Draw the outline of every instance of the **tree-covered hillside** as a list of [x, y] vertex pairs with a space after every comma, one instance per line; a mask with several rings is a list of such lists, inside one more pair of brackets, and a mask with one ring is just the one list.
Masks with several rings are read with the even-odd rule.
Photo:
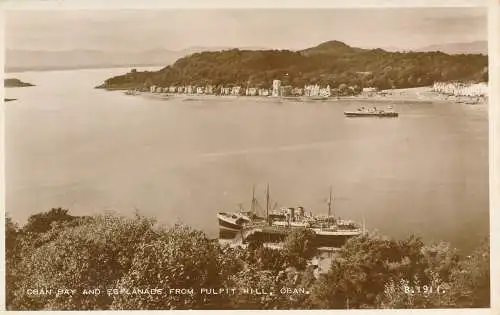
[[363, 87], [376, 87], [380, 89], [417, 87], [431, 85], [436, 81], [449, 81], [453, 80], [470, 81], [487, 81], [487, 55], [450, 55], [440, 52], [388, 52], [381, 49], [370, 50], [351, 47], [339, 41], [331, 41], [300, 51], [278, 50], [264, 50], [258, 51], [233, 49], [224, 51], [196, 53], [179, 59], [172, 65], [167, 66], [156, 72], [144, 72], [132, 71], [126, 74], [108, 79], [100, 88], [117, 89], [144, 88], [154, 85], [160, 86], [181, 85], [236, 85], [258, 87], [270, 87], [273, 79], [281, 79], [283, 84], [299, 87], [309, 84], [329, 85], [334, 88], [342, 84]]

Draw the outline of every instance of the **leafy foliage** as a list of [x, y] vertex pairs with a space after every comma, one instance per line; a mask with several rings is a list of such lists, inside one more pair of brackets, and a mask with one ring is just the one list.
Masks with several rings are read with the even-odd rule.
[[[70, 216], [66, 210], [56, 209], [32, 217], [24, 227], [19, 227], [6, 217], [6, 288], [7, 308], [13, 310], [38, 310], [43, 309], [66, 310], [123, 309], [232, 309], [406, 308], [489, 307], [489, 247], [487, 241], [468, 257], [462, 257], [446, 243], [426, 245], [417, 237], [411, 236], [404, 240], [395, 240], [374, 234], [368, 234], [349, 240], [333, 260], [329, 271], [319, 276], [315, 266], [310, 264], [310, 258], [316, 255], [310, 244], [312, 236], [305, 230], [298, 230], [288, 236], [282, 249], [272, 249], [259, 244], [252, 244], [247, 247], [225, 247], [207, 238], [205, 234], [183, 225], [176, 225], [170, 228], [158, 226], [153, 220], [137, 215], [131, 219], [111, 214], [83, 218]], [[34, 288], [71, 289], [76, 291], [71, 294], [30, 295], [27, 291]], [[108, 294], [114, 290], [125, 292], [135, 289], [163, 288], [163, 294]], [[202, 289], [235, 288], [233, 294], [200, 294]], [[84, 294], [84, 289], [100, 288], [100, 294]], [[174, 289], [193, 289], [192, 293], [176, 293]]]
[[432, 85], [436, 81], [466, 80], [479, 81], [487, 81], [487, 55], [448, 55], [441, 52], [388, 52], [381, 49], [370, 50], [351, 47], [339, 41], [330, 41], [302, 51], [276, 50], [265, 50], [257, 51], [233, 49], [224, 51], [204, 52], [197, 53], [178, 59], [175, 63], [155, 72], [146, 72], [132, 71], [126, 74], [108, 79], [101, 87], [111, 89], [147, 88], [152, 85], [162, 86], [179, 85], [233, 85], [263, 87], [270, 88], [273, 79], [281, 79], [284, 85], [299, 87], [309, 84], [329, 85], [334, 88], [340, 88], [342, 84], [359, 87], [376, 87], [382, 89], [415, 87]]
[[46, 232], [50, 230], [53, 223], [68, 221], [72, 221], [75, 217], [68, 215], [68, 210], [60, 208], [54, 208], [49, 211], [37, 214], [30, 216], [27, 223], [23, 228], [24, 232], [33, 233], [42, 233]]
[[[333, 262], [331, 271], [324, 276], [313, 288], [314, 293], [312, 297], [316, 303], [325, 308], [371, 308], [375, 306], [401, 308], [412, 306], [421, 308], [428, 306], [426, 303], [416, 303], [408, 293], [402, 290], [403, 286], [412, 287], [419, 287], [425, 285], [442, 285], [441, 275], [447, 277], [454, 266], [453, 260], [453, 253], [449, 253], [447, 246], [437, 247], [441, 251], [436, 251], [436, 247], [426, 248], [421, 240], [412, 236], [402, 241], [391, 240], [377, 235], [365, 235], [358, 238], [349, 240], [347, 244], [342, 248], [337, 259]], [[429, 257], [429, 252], [434, 252], [432, 262]], [[419, 299], [424, 296], [416, 294]]]
[[159, 239], [142, 245], [137, 249], [130, 267], [128, 271], [117, 284], [118, 289], [139, 288], [143, 287], [150, 288], [193, 289], [193, 294], [171, 294], [167, 292], [163, 295], [117, 295], [111, 307], [115, 309], [190, 309], [217, 305], [218, 296], [199, 295], [201, 288], [219, 287], [223, 281], [219, 277], [219, 267], [217, 257], [218, 250], [216, 244], [207, 239], [203, 233], [181, 225], [176, 226], [162, 233]]
[[18, 264], [20, 259], [19, 250], [19, 228], [12, 220], [9, 216], [6, 216], [5, 223], [5, 264], [7, 272], [6, 273], [5, 283], [6, 295], [6, 301], [12, 301], [15, 297], [15, 292], [16, 284], [20, 279], [19, 275], [20, 271], [18, 268]]
[[305, 229], [298, 229], [293, 231], [289, 234], [285, 240], [284, 245], [284, 251], [286, 256], [287, 256], [291, 266], [295, 267], [302, 270], [306, 267], [307, 263], [316, 253], [316, 249], [313, 245], [313, 242], [315, 235], [311, 230]]
[[[107, 295], [85, 296], [80, 295], [84, 289], [112, 286], [131, 268], [132, 260], [137, 246], [155, 238], [155, 232], [151, 229], [152, 225], [151, 220], [143, 218], [129, 219], [108, 215], [97, 217], [93, 220], [78, 226], [63, 227], [48, 241], [43, 244], [24, 251], [24, 256], [18, 268], [24, 272], [15, 289], [16, 294], [12, 304], [18, 309], [28, 310], [35, 309], [100, 309], [107, 308], [111, 301]], [[27, 290], [34, 288], [68, 288], [76, 289], [78, 293], [69, 297], [65, 295], [45, 297], [26, 295]], [[52, 234], [50, 230], [46, 235]]]
[[480, 247], [471, 255], [459, 261], [457, 268], [453, 269], [450, 276], [451, 296], [451, 300], [456, 301], [456, 305], [462, 307], [485, 307], [490, 304], [490, 255], [489, 240], [484, 240]]

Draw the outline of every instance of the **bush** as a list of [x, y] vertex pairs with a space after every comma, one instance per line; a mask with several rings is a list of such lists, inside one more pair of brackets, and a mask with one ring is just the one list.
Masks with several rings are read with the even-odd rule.
[[[130, 269], [133, 257], [137, 248], [142, 244], [149, 242], [156, 237], [156, 233], [152, 230], [153, 221], [142, 218], [128, 219], [108, 215], [97, 217], [93, 220], [81, 225], [73, 227], [63, 227], [54, 234], [54, 238], [37, 247], [25, 248], [18, 270], [23, 272], [16, 284], [15, 298], [8, 302], [9, 308], [23, 310], [46, 309], [72, 310], [83, 309], [108, 309], [112, 301], [106, 294], [82, 296], [83, 289], [97, 288], [104, 289], [109, 286], [114, 286], [119, 279]], [[69, 297], [64, 295], [34, 296], [27, 295], [27, 290], [35, 288], [67, 288], [76, 289], [77, 293]], [[44, 236], [51, 234], [49, 230]]]
[[[117, 289], [142, 288], [163, 288], [166, 293], [159, 295], [117, 295], [112, 304], [112, 309], [187, 309], [206, 308], [212, 305], [218, 305], [219, 296], [212, 297], [200, 294], [200, 288], [219, 288], [224, 280], [220, 278], [217, 244], [207, 239], [203, 233], [181, 225], [176, 226], [162, 233], [159, 239], [152, 242], [140, 245], [136, 252], [129, 270], [117, 284]], [[180, 294], [170, 293], [169, 289], [192, 289], [194, 294]]]
[[[324, 308], [333, 309], [356, 308], [421, 308], [488, 307], [490, 303], [489, 245], [487, 241], [470, 256], [462, 257], [446, 243], [426, 246], [420, 239], [412, 236], [400, 242], [373, 234], [368, 234], [349, 240], [333, 261], [330, 271], [318, 277], [307, 261], [316, 254], [312, 242], [314, 236], [308, 230], [296, 230], [288, 236], [281, 250], [267, 248], [258, 243], [245, 248], [222, 247], [216, 241], [208, 239], [205, 234], [183, 225], [176, 225], [170, 228], [158, 227], [154, 221], [138, 215], [131, 219], [111, 214], [84, 218], [68, 216], [67, 211], [56, 210], [36, 215], [22, 228], [17, 227], [10, 218], [6, 217], [6, 302], [8, 310], [37, 310], [44, 309], [67, 310], [126, 309], [302, 309]], [[74, 294], [28, 295], [26, 290], [35, 288], [74, 289]], [[425, 286], [446, 289], [447, 294], [409, 294], [408, 289]], [[235, 288], [235, 293], [214, 295], [200, 294], [202, 289]], [[310, 294], [282, 294], [281, 288], [306, 289]], [[133, 289], [163, 289], [161, 294], [134, 294]], [[193, 294], [177, 294], [168, 289], [193, 289]], [[127, 290], [133, 294], [108, 294], [107, 289]], [[83, 294], [84, 289], [101, 289], [101, 294]], [[260, 290], [249, 294], [244, 289]], [[274, 294], [257, 294], [263, 291]]]
[[283, 247], [286, 256], [290, 265], [297, 268], [301, 270], [305, 269], [307, 263], [316, 253], [316, 249], [313, 244], [314, 239], [315, 235], [311, 230], [305, 229], [296, 229], [291, 232], [286, 238]]

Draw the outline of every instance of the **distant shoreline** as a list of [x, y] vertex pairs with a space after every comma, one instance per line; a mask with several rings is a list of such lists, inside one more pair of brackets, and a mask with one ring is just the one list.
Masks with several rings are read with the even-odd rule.
[[132, 68], [155, 67], [160, 67], [162, 68], [166, 66], [163, 64], [140, 64], [136, 65], [122, 64], [114, 65], [90, 66], [58, 67], [51, 67], [29, 68], [21, 68], [23, 67], [15, 68], [5, 68], [5, 74], [23, 73], [30, 72], [40, 72], [61, 71], [87, 70], [91, 70], [123, 68], [125, 69], [128, 68], [132, 69]]
[[[310, 102], [329, 102], [354, 100], [375, 102], [389, 102], [436, 103], [440, 102], [449, 103], [461, 103], [475, 105], [487, 104], [487, 99], [475, 97], [457, 97], [444, 95], [431, 91], [430, 87], [418, 88], [398, 89], [382, 91], [387, 95], [369, 95], [347, 96], [331, 97], [323, 99], [315, 99], [304, 96], [295, 96], [279, 98], [280, 97], [264, 96], [207, 95], [201, 94], [176, 94], [162, 93], [140, 92], [133, 96], [138, 96], [163, 100], [175, 99], [185, 101], [201, 101], [211, 99], [239, 100], [280, 101], [293, 101], [309, 103]], [[125, 91], [122, 89], [107, 89], [110, 91]]]

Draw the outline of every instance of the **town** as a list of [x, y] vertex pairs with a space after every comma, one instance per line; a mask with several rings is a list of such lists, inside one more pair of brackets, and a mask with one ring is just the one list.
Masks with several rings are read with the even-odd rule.
[[216, 86], [212, 85], [200, 86], [191, 85], [183, 86], [176, 86], [162, 87], [154, 85], [150, 87], [150, 93], [160, 93], [198, 95], [217, 95], [226, 96], [230, 95], [235, 96], [271, 96], [276, 97], [299, 96], [322, 97], [329, 97], [333, 95], [355, 95], [361, 91], [357, 86], [353, 87], [342, 86], [337, 89], [332, 89], [328, 84], [325, 88], [318, 85], [307, 85], [302, 88], [297, 87], [293, 87], [289, 85], [282, 85], [281, 80], [274, 80], [271, 88], [248, 87], [244, 88], [238, 85], [226, 86]]
[[488, 94], [488, 87], [487, 83], [470, 83], [460, 82], [436, 82], [433, 84], [432, 91], [437, 92], [443, 94], [456, 96], [477, 97], [486, 97]]
[[[347, 86], [346, 84], [340, 84], [338, 88], [331, 88], [330, 85], [322, 86], [317, 84], [300, 87], [294, 87], [290, 85], [283, 85], [281, 80], [273, 80], [272, 87], [268, 88], [234, 85], [207, 85], [203, 86], [191, 85], [171, 86], [165, 87], [153, 85], [149, 88], [149, 92], [152, 93], [171, 95], [204, 95], [227, 96], [250, 96], [273, 97], [303, 97], [323, 99], [331, 97], [348, 96], [356, 96], [356, 95], [368, 97], [379, 96], [387, 96], [391, 90], [380, 90], [374, 87]], [[453, 82], [435, 82], [428, 90], [441, 95], [456, 97], [486, 98], [488, 94], [488, 85], [483, 82], [479, 83], [471, 82], [451, 81]], [[126, 94], [133, 95], [140, 91], [139, 90], [128, 90]]]

